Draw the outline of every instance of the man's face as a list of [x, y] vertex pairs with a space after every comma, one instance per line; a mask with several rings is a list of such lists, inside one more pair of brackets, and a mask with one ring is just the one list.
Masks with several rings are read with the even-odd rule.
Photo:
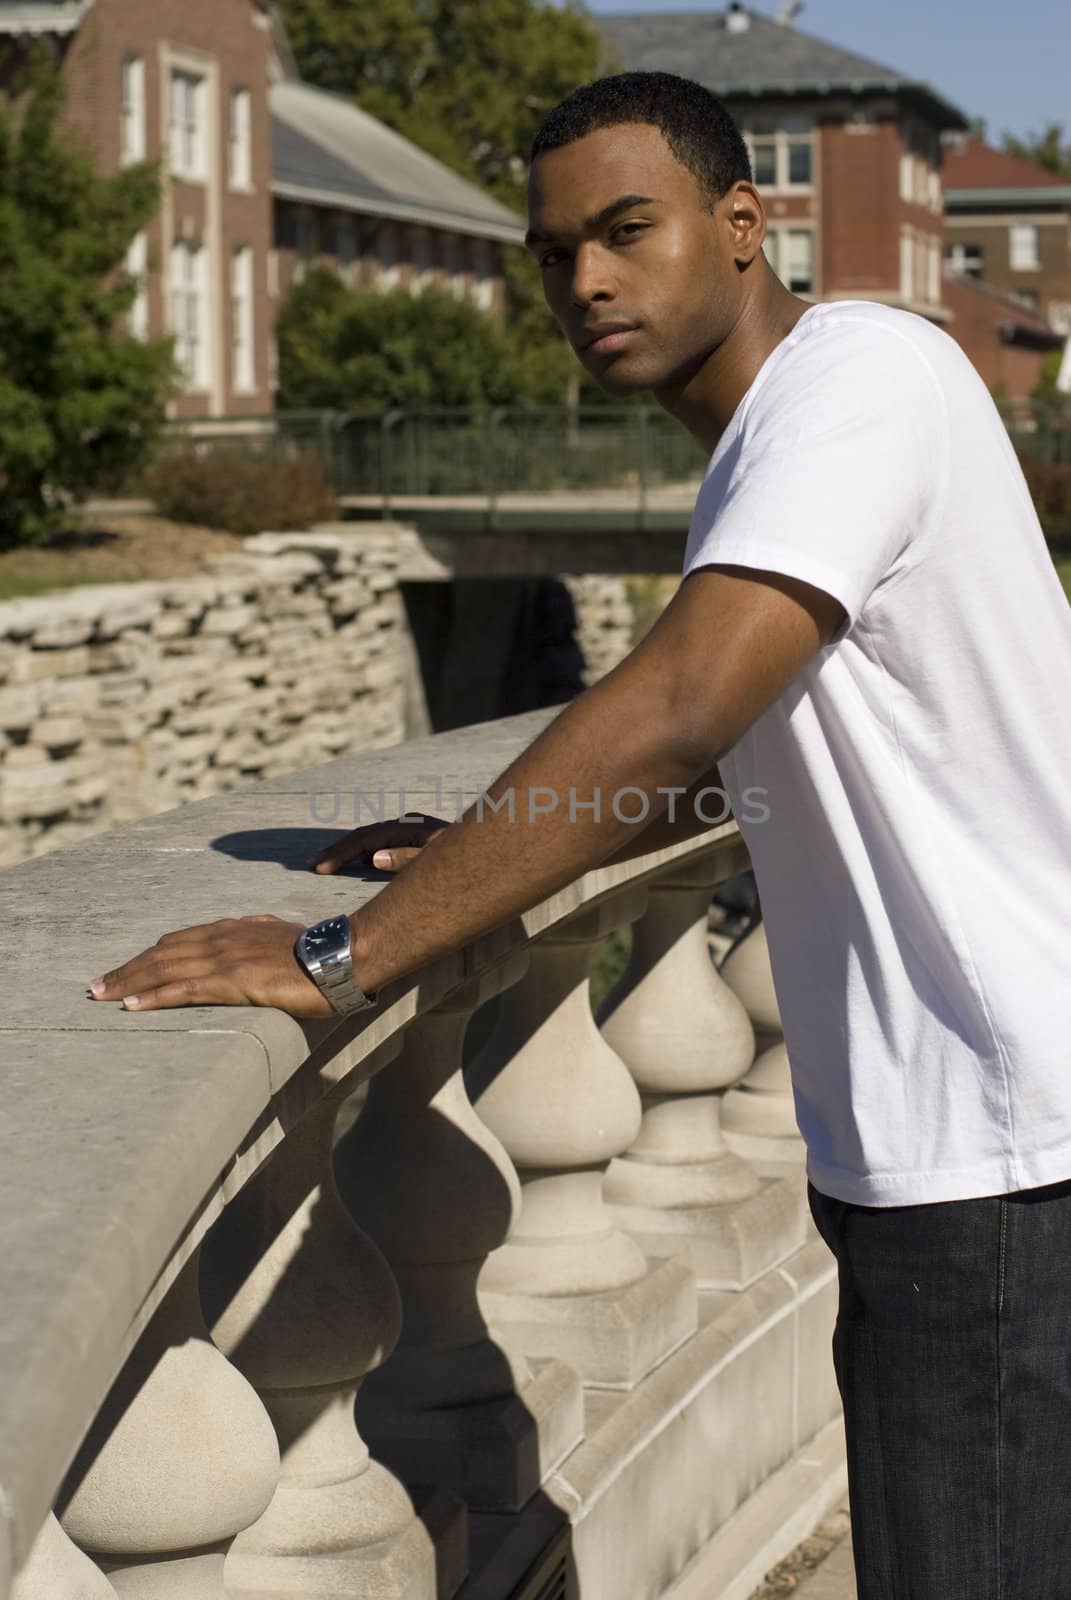
[[614, 393], [682, 386], [730, 332], [742, 295], [731, 220], [733, 191], [712, 206], [694, 174], [675, 158], [657, 127], [630, 123], [595, 132], [562, 148], [541, 154], [533, 164], [529, 187], [529, 248], [540, 267], [546, 300], [586, 370], [600, 386]]

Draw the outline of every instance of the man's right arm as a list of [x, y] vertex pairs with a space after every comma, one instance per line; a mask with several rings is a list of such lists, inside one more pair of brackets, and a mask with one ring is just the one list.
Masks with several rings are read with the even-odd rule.
[[635, 831], [635, 836], [605, 859], [600, 865], [618, 864], [681, 843], [731, 819], [730, 801], [721, 781], [719, 768], [715, 764], [682, 794], [675, 794], [662, 813]]

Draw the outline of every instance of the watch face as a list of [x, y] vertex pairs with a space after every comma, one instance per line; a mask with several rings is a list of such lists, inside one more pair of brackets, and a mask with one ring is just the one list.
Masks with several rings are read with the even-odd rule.
[[308, 957], [321, 959], [346, 947], [349, 937], [348, 919], [344, 916], [338, 916], [319, 923], [306, 930], [303, 937], [303, 949]]

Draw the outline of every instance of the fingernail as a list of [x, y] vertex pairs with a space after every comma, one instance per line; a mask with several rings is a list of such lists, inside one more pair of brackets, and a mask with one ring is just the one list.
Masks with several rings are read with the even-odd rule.
[[374, 853], [372, 859], [372, 865], [382, 867], [389, 867], [391, 863], [391, 855], [389, 851], [382, 850]]
[[103, 978], [99, 978], [91, 982], [90, 989], [93, 994], [98, 997], [103, 994], [106, 986]]
[[124, 997], [122, 1004], [125, 1009], [136, 1009], [140, 1003], [137, 995]]

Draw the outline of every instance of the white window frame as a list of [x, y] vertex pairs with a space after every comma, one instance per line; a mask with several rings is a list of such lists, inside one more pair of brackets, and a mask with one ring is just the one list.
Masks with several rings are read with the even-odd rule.
[[252, 247], [245, 245], [234, 250], [231, 260], [232, 370], [232, 385], [235, 394], [252, 394], [256, 391], [254, 280], [254, 260]]
[[148, 243], [146, 233], [140, 232], [131, 242], [126, 254], [125, 263], [127, 273], [138, 281], [138, 292], [128, 314], [128, 329], [131, 336], [145, 342], [149, 336], [149, 307], [147, 287], [148, 263]]
[[240, 87], [231, 90], [229, 100], [228, 144], [229, 156], [229, 181], [231, 189], [242, 192], [252, 192], [252, 96], [248, 88]]
[[203, 245], [180, 239], [172, 244], [169, 283], [170, 326], [175, 338], [176, 361], [186, 377], [187, 393], [204, 393], [209, 391], [207, 262], [207, 250]]
[[143, 58], [130, 55], [124, 58], [121, 67], [121, 165], [125, 167], [144, 160], [147, 152], [146, 115], [146, 64]]
[[947, 246], [945, 253], [945, 261], [949, 270], [955, 273], [978, 277], [984, 277], [984, 250], [980, 245], [958, 241]]
[[205, 76], [183, 67], [173, 65], [170, 70], [168, 89], [168, 114], [170, 170], [173, 176], [189, 181], [203, 182], [205, 178], [206, 129], [205, 124], [207, 101]]
[[1039, 226], [1035, 223], [1020, 223], [1009, 225], [1009, 266], [1011, 271], [1039, 271], [1041, 266], [1039, 249], [1040, 239]]
[[[814, 192], [817, 157], [817, 140], [813, 118], [806, 116], [791, 116], [782, 118], [762, 117], [754, 120], [744, 133], [756, 185], [768, 193], [810, 194]], [[790, 169], [792, 146], [805, 146], [809, 149], [810, 177], [805, 180], [792, 180]], [[774, 148], [774, 178], [772, 182], [758, 178], [756, 150], [759, 145]]]
[[[816, 278], [815, 228], [786, 224], [779, 226], [768, 227], [764, 248], [768, 260], [775, 273], [792, 292], [804, 296], [814, 295]], [[792, 273], [793, 242], [806, 239], [806, 253], [809, 274]], [[800, 283], [800, 287], [792, 289], [792, 282]]]

